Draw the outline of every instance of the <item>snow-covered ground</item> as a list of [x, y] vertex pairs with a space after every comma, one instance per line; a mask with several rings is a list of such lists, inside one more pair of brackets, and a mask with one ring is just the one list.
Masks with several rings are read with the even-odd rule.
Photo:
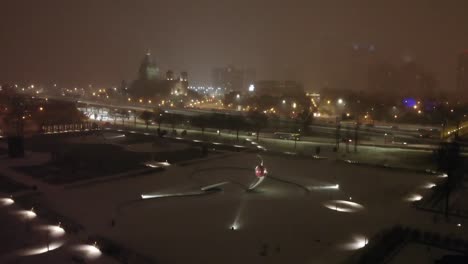
[[[468, 221], [458, 220], [434, 223], [431, 214], [412, 208], [410, 203], [429, 191], [423, 188], [429, 183], [436, 184], [442, 179], [436, 175], [422, 174], [351, 165], [331, 160], [316, 160], [264, 154], [262, 158], [270, 176], [253, 192], [247, 192], [245, 188], [255, 180], [254, 168], [260, 162], [256, 154], [240, 152], [227, 155], [221, 159], [194, 162], [187, 166], [170, 165], [163, 173], [149, 174], [135, 178], [125, 178], [74, 188], [54, 188], [52, 192], [46, 189], [41, 203], [75, 220], [86, 228], [88, 233], [103, 235], [137, 252], [155, 259], [162, 263], [339, 263], [366, 244], [373, 234], [397, 224], [407, 225], [444, 234], [456, 234], [468, 239], [468, 233], [464, 227], [468, 225]], [[223, 191], [196, 196], [141, 199], [142, 194], [169, 194], [199, 191], [201, 187], [226, 181], [231, 183], [222, 186]], [[8, 166], [3, 159], [0, 166]], [[116, 226], [110, 225], [113, 219]], [[463, 227], [456, 227], [459, 222]]]
[[[410, 202], [405, 198], [414, 193], [424, 195], [424, 190], [418, 187], [436, 176], [397, 172], [361, 167], [355, 167], [330, 161], [319, 161], [288, 159], [270, 156], [263, 157], [271, 176], [297, 183], [308, 188], [308, 192], [296, 185], [268, 178], [256, 193], [246, 192], [244, 188], [254, 180], [253, 169], [258, 161], [255, 154], [239, 154], [214, 162], [206, 162], [184, 167], [171, 167], [164, 173], [104, 183], [84, 188], [71, 189], [47, 196], [45, 202], [58, 211], [76, 220], [94, 233], [103, 234], [136, 251], [166, 263], [213, 263], [220, 259], [232, 263], [258, 263], [264, 261], [276, 263], [292, 262], [297, 263], [337, 263], [360, 246], [355, 236], [370, 237], [381, 229], [398, 223], [431, 227], [432, 223], [425, 214], [410, 208]], [[224, 186], [224, 192], [204, 196], [141, 200], [141, 194], [154, 193], [165, 194], [196, 190], [203, 186], [229, 180], [235, 184]], [[363, 209], [344, 212], [339, 205], [330, 209], [326, 205], [335, 200], [342, 200], [360, 204]], [[115, 228], [110, 225], [112, 219], [116, 221]], [[339, 183], [339, 190], [332, 188]]]
[[4, 194], [0, 194], [0, 224], [1, 222], [0, 243], [1, 247], [0, 254], [0, 263], [73, 263], [76, 261], [82, 261], [86, 263], [95, 263], [110, 264], [116, 262], [108, 257], [102, 255], [99, 249], [92, 244], [83, 243], [83, 238], [79, 235], [67, 233], [60, 223], [51, 223], [37, 216], [33, 209], [26, 209], [16, 205], [15, 200]]
[[168, 151], [166, 150], [174, 151], [186, 149], [189, 146], [186, 144], [177, 143], [165, 140], [154, 140], [154, 135], [152, 139], [146, 135], [147, 138], [139, 140], [131, 139], [130, 143], [127, 142], [128, 138], [125, 133], [105, 132], [100, 135], [91, 135], [80, 137], [71, 137], [65, 140], [70, 143], [87, 144], [113, 144], [121, 146], [127, 150], [135, 152], [151, 152]]

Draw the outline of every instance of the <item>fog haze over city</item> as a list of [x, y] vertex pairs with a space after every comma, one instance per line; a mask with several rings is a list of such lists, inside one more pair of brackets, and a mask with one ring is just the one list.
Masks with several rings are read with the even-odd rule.
[[3, 37], [0, 52], [1, 81], [59, 82], [65, 85], [116, 85], [121, 81], [134, 79], [136, 75], [135, 66], [139, 64], [144, 53], [149, 49], [162, 70], [171, 69], [190, 72], [192, 84], [211, 85], [211, 70], [215, 67], [230, 65], [240, 68], [252, 68], [256, 70], [258, 79], [298, 80], [303, 82], [306, 90], [316, 90], [327, 86], [342, 89], [367, 90], [367, 62], [400, 64], [411, 60], [434, 74], [439, 83], [439, 89], [450, 91], [455, 90], [455, 72], [458, 54], [468, 47], [468, 19], [466, 12], [468, 5], [467, 1], [311, 1], [295, 0], [286, 2], [261, 0], [249, 1], [139, 1], [138, 5], [131, 1], [105, 0], [68, 2], [56, 0], [32, 1], [19, 0], [1, 3], [0, 27]]
[[468, 1], [396, 0], [170, 0], [3, 0], [0, 7], [0, 263], [78, 263], [107, 264], [194, 263], [395, 264], [408, 263], [447, 264], [468, 263]]

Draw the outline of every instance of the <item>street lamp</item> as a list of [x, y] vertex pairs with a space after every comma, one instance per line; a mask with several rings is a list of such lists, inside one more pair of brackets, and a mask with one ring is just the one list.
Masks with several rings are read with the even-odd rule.
[[343, 104], [343, 99], [340, 98], [337, 100], [338, 104], [341, 104], [339, 105]]

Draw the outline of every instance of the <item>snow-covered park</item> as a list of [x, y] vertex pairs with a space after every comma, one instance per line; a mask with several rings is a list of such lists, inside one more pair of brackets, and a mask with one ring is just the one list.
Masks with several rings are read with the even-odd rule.
[[[210, 156], [185, 164], [171, 164], [161, 160], [160, 164], [166, 170], [129, 178], [113, 178], [86, 185], [51, 186], [36, 182], [43, 194], [38, 197], [40, 204], [72, 219], [83, 226], [89, 234], [100, 235], [136, 252], [162, 263], [340, 263], [366, 246], [377, 232], [398, 224], [468, 238], [468, 221], [461, 220], [433, 223], [432, 214], [415, 209], [411, 204], [427, 195], [430, 188], [445, 180], [439, 175], [354, 165], [329, 159], [315, 159], [267, 153], [225, 152], [219, 155]], [[255, 169], [262, 159], [268, 173], [264, 181], [253, 191], [247, 189], [257, 180]], [[31, 153], [22, 163], [37, 163], [38, 153]], [[145, 151], [145, 145], [140, 143], [131, 150]], [[219, 184], [213, 191], [202, 191], [206, 187]], [[0, 160], [0, 167], [10, 166], [7, 160]], [[22, 181], [38, 181], [25, 175]]]

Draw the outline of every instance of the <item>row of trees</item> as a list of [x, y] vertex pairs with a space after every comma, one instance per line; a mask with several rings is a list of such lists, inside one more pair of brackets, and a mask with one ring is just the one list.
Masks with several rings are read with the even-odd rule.
[[196, 115], [191, 117], [166, 112], [160, 109], [156, 109], [153, 111], [143, 111], [139, 116], [140, 119], [144, 121], [147, 129], [152, 122], [156, 123], [160, 130], [162, 124], [170, 125], [174, 130], [177, 125], [186, 124], [200, 128], [203, 135], [206, 128], [212, 128], [220, 130], [229, 130], [236, 131], [236, 137], [238, 141], [240, 131], [254, 130], [256, 133], [258, 141], [259, 132], [268, 125], [268, 118], [264, 113], [257, 111], [252, 111], [244, 115], [230, 115], [217, 113]]

